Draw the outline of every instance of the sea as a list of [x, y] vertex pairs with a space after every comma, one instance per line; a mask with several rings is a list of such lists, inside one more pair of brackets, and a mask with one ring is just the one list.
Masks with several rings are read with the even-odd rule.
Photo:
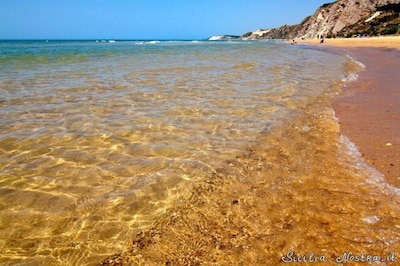
[[[116, 41], [88, 40], [83, 41], [39, 40], [35, 41], [0, 41], [0, 265], [94, 265], [120, 253], [141, 265], [153, 265], [171, 263], [178, 265], [195, 265], [188, 262], [227, 262], [220, 265], [259, 265], [288, 260], [295, 261], [294, 253], [305, 259], [318, 252], [329, 259], [340, 258], [343, 253], [382, 255], [393, 254], [400, 238], [399, 191], [387, 183], [384, 176], [365, 162], [354, 144], [340, 132], [340, 125], [331, 104], [334, 97], [346, 89], [346, 84], [357, 81], [357, 74], [366, 66], [344, 53], [309, 45], [292, 45], [282, 41]], [[185, 242], [192, 252], [182, 251]], [[201, 236], [210, 235], [207, 239], [201, 242]]]

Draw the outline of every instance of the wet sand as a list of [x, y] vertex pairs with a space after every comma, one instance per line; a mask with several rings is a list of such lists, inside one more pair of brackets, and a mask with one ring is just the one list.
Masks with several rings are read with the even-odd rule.
[[[399, 131], [398, 91], [395, 85], [398, 81], [395, 73], [398, 68], [398, 50], [340, 48], [339, 52], [345, 52], [366, 65], [368, 69], [360, 74], [359, 81], [349, 84], [335, 100], [334, 107], [340, 122], [340, 129], [326, 106], [330, 106], [331, 98], [322, 96], [303, 110], [304, 114], [281, 128], [277, 128], [260, 136], [259, 145], [251, 148], [248, 153], [228, 161], [226, 166], [211, 173], [209, 179], [199, 181], [187, 197], [183, 198], [180, 203], [154, 222], [149, 229], [137, 233], [127, 251], [108, 258], [100, 265], [127, 265], [131, 264], [146, 265], [279, 265], [293, 250], [296, 255], [307, 257], [312, 254], [325, 261], [307, 260], [316, 265], [337, 265], [346, 253], [385, 256], [378, 265], [395, 265], [396, 259], [391, 261], [389, 257], [400, 248], [399, 205], [398, 194], [381, 183], [376, 183], [365, 177], [368, 170], [349, 154], [336, 152], [346, 149], [346, 143], [337, 141], [340, 134], [344, 134], [357, 144], [366, 161], [378, 168], [379, 163], [367, 156], [387, 157], [381, 162], [388, 162], [392, 173], [398, 168], [398, 140], [395, 133]], [[352, 162], [353, 168], [345, 167], [342, 162]], [[368, 177], [375, 175], [372, 169]]]
[[[399, 73], [400, 65], [400, 37], [376, 37], [372, 38], [336, 39], [325, 39], [323, 45], [348, 54], [356, 60], [363, 63], [367, 68], [358, 74], [360, 79], [347, 85], [340, 96], [334, 99], [333, 105], [340, 124], [341, 131], [355, 143], [366, 161], [381, 172], [389, 183], [396, 187], [400, 187], [400, 86], [400, 77]], [[312, 44], [318, 44], [318, 40], [306, 41]]]
[[[322, 97], [315, 102], [321, 102], [320, 106], [312, 106], [304, 110], [306, 115], [294, 120], [289, 124], [260, 136], [259, 143], [246, 154], [227, 162], [225, 167], [218, 169], [205, 180], [200, 180], [187, 197], [181, 199], [179, 204], [151, 224], [150, 228], [142, 231], [133, 236], [132, 245], [124, 252], [108, 258], [99, 265], [280, 265], [284, 259], [289, 259], [291, 250], [314, 265], [338, 265], [348, 253], [382, 256], [384, 263], [378, 265], [396, 265], [386, 258], [400, 248], [399, 205], [398, 195], [385, 187], [365, 179], [365, 169], [348, 168], [343, 166], [343, 162], [354, 161], [353, 157], [345, 153], [337, 157], [337, 151], [344, 148], [345, 143], [338, 143], [337, 139], [340, 133], [337, 124], [332, 118], [333, 114], [323, 107], [329, 99]], [[295, 149], [299, 153], [291, 153]], [[352, 261], [345, 261], [352, 265]], [[310, 254], [316, 254], [317, 258]]]
[[366, 161], [381, 172], [389, 183], [396, 187], [400, 187], [400, 78], [399, 74], [400, 64], [400, 50], [386, 49], [361, 48], [357, 49], [348, 49], [349, 54], [354, 58], [366, 65], [366, 70], [359, 74], [359, 80], [350, 84], [343, 89], [343, 93], [334, 100], [334, 107], [336, 114], [339, 119], [341, 131], [353, 141], [358, 147]]

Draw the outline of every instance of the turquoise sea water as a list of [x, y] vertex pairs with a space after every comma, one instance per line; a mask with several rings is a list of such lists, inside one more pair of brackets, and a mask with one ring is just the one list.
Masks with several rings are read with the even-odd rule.
[[[305, 115], [314, 116], [323, 110], [327, 120], [338, 125], [329, 104], [321, 103], [321, 99], [329, 99], [339, 92], [347, 77], [354, 77], [357, 66], [349, 57], [303, 46], [292, 46], [279, 41], [251, 42], [168, 41], [128, 41], [106, 42], [84, 41], [0, 41], [0, 200], [0, 263], [10, 265], [29, 263], [47, 265], [83, 265], [98, 262], [110, 255], [125, 249], [137, 231], [146, 228], [191, 189], [193, 183], [206, 178], [255, 147], [276, 127], [282, 128]], [[342, 141], [328, 136], [319, 135], [319, 142]], [[310, 164], [331, 167], [325, 158]], [[299, 154], [299, 149], [294, 146], [285, 152], [289, 155]], [[347, 161], [341, 165], [347, 169], [359, 164]], [[304, 124], [301, 129], [304, 134], [313, 129]], [[297, 143], [295, 138], [281, 140]], [[276, 163], [274, 167], [286, 167]], [[300, 162], [305, 158], [296, 157]]]

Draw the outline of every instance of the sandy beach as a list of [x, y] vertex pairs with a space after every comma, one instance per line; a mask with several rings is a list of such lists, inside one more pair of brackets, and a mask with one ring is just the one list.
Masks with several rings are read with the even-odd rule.
[[[368, 171], [370, 179], [364, 180], [365, 169], [360, 173], [358, 169], [366, 166], [347, 154], [337, 155], [337, 139], [339, 134], [343, 134], [356, 144], [366, 162], [378, 169], [393, 186], [399, 187], [399, 137], [399, 91], [396, 86], [400, 80], [396, 73], [399, 68], [399, 50], [391, 46], [374, 41], [369, 46], [365, 41], [356, 46], [346, 41], [334, 40], [339, 44], [320, 47], [349, 55], [366, 66], [366, 70], [360, 72], [358, 80], [346, 84], [341, 94], [335, 97], [333, 106], [341, 128], [327, 113], [320, 112], [318, 106], [311, 105], [304, 110], [305, 116], [300, 116], [289, 124], [260, 136], [259, 145], [252, 147], [248, 154], [231, 160], [225, 167], [220, 168], [208, 179], [198, 183], [191, 191], [190, 195], [153, 223], [151, 228], [138, 233], [127, 251], [108, 258], [101, 265], [127, 265], [131, 263], [144, 264], [151, 262], [155, 264], [212, 264], [275, 265], [282, 262], [286, 254], [292, 250], [297, 254], [322, 254], [329, 261], [340, 261], [342, 255], [350, 251], [354, 254], [383, 254], [399, 249], [398, 236], [398, 196], [384, 185], [371, 182], [376, 171]], [[356, 167], [342, 168], [345, 161], [351, 162]], [[307, 164], [298, 163], [306, 158]], [[321, 98], [320, 105], [325, 106]]]
[[[364, 47], [387, 48], [391, 48], [400, 49], [400, 36], [389, 36], [387, 37], [376, 37], [354, 38], [340, 38], [324, 39], [323, 44], [328, 45], [339, 47]], [[296, 40], [297, 43], [321, 44], [319, 39], [309, 39], [307, 40]]]
[[[388, 177], [395, 172], [391, 185], [397, 180], [398, 114], [398, 49], [338, 47], [326, 44], [281, 45], [274, 42], [212, 42], [196, 43], [180, 42], [140, 43], [122, 42], [98, 44], [92, 41], [58, 41], [53, 44], [35, 41], [0, 42], [3, 53], [0, 75], [1, 97], [0, 157], [2, 188], [0, 211], [1, 264], [80, 265], [133, 265], [277, 265], [290, 258], [293, 251], [299, 256], [317, 254], [329, 261], [339, 261], [348, 253], [387, 256], [400, 249], [400, 201], [398, 190], [388, 186], [373, 165]], [[357, 64], [346, 55], [366, 65], [357, 81], [341, 83], [340, 79], [357, 72]], [[364, 157], [357, 156], [353, 145], [344, 135], [357, 144]], [[377, 155], [381, 161], [374, 161], [372, 155]]]
[[[339, 119], [341, 131], [356, 144], [366, 161], [381, 172], [390, 184], [396, 187], [400, 187], [400, 140], [399, 136], [400, 128], [400, 89], [398, 85], [400, 81], [398, 73], [400, 66], [400, 36], [382, 37], [339, 39], [325, 39], [322, 45], [348, 54], [365, 65], [366, 69], [358, 74], [360, 79], [345, 86], [341, 94], [333, 102], [336, 114]], [[320, 40], [299, 41], [311, 44], [320, 45]]]

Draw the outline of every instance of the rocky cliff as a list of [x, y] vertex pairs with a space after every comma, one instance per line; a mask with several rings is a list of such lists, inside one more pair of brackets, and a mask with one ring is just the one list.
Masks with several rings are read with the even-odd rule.
[[274, 39], [283, 38], [287, 39], [298, 38], [317, 38], [322, 36], [327, 37], [350, 37], [356, 35], [371, 35], [394, 34], [399, 34], [400, 16], [400, 0], [338, 0], [334, 2], [325, 4], [318, 8], [314, 14], [304, 19], [300, 24], [294, 25], [287, 25], [266, 31], [264, 30], [265, 34], [246, 33], [241, 39]]

